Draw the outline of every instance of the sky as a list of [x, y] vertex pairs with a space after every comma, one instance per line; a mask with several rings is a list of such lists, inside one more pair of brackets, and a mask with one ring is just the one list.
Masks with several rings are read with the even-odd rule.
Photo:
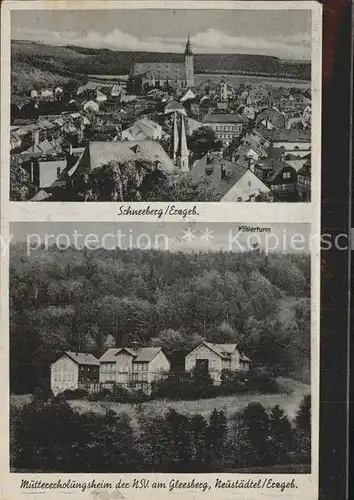
[[112, 249], [118, 246], [123, 249], [132, 249], [136, 248], [187, 252], [230, 251], [239, 252], [251, 250], [257, 242], [263, 250], [270, 252], [287, 253], [309, 253], [310, 239], [310, 225], [297, 223], [285, 224], [276, 223], [272, 224], [246, 223], [202, 223], [174, 222], [170, 223], [138, 222], [115, 223], [97, 222], [88, 223], [60, 222], [53, 223], [39, 222], [11, 223], [11, 243], [26, 242], [29, 248], [34, 247], [33, 253], [43, 243], [47, 249], [54, 244], [65, 247], [73, 244], [78, 248], [85, 247], [92, 250], [98, 247]]
[[65, 45], [69, 44], [97, 48], [107, 48], [119, 50], [157, 51], [182, 53], [189, 33], [194, 53], [240, 53], [269, 55], [292, 60], [311, 60], [311, 12], [307, 10], [203, 10], [202, 14], [197, 10], [144, 9], [73, 11], [67, 10], [36, 10], [11, 12], [11, 37], [16, 40], [28, 40], [57, 45]]

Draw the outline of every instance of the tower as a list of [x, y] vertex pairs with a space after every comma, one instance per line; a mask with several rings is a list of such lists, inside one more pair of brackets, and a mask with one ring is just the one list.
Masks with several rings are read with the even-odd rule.
[[171, 147], [172, 145], [172, 157], [174, 162], [176, 161], [176, 157], [178, 149], [179, 140], [178, 136], [177, 119], [177, 114], [175, 111], [174, 116], [173, 135], [172, 142]]
[[188, 35], [188, 39], [186, 44], [185, 53], [184, 51], [185, 68], [186, 84], [189, 88], [194, 86], [194, 57], [193, 53], [191, 49], [190, 37]]
[[181, 116], [181, 121], [180, 138], [178, 152], [178, 163], [182, 172], [188, 172], [189, 170], [189, 152], [187, 147], [187, 143], [184, 118], [185, 117]]

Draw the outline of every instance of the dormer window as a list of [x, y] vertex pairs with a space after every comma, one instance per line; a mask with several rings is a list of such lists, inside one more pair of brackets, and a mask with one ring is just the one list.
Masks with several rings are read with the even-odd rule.
[[213, 173], [213, 168], [212, 166], [210, 167], [206, 167], [205, 169], [205, 173], [208, 177], [209, 176]]

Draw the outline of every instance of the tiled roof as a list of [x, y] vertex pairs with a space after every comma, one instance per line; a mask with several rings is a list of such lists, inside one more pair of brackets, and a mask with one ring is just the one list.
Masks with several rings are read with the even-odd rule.
[[298, 175], [309, 178], [310, 180], [311, 176], [311, 165], [309, 161], [307, 160], [305, 164], [298, 170]]
[[[214, 191], [218, 198], [221, 199], [242, 177], [248, 170], [248, 166], [241, 165], [229, 161], [219, 157], [219, 156], [210, 154], [211, 162], [207, 163], [207, 154], [200, 160], [197, 163], [191, 170], [190, 175], [193, 181], [197, 182], [206, 175], [206, 169], [210, 169], [210, 173], [206, 178], [209, 182], [208, 186], [211, 191]], [[226, 172], [225, 178], [221, 180], [221, 165], [224, 165]]]
[[163, 349], [160, 347], [144, 347], [137, 349], [137, 356], [134, 360], [134, 362], [149, 362]]
[[237, 347], [237, 343], [231, 344], [223, 344], [211, 343], [203, 341], [204, 344], [223, 358], [228, 357], [234, 352]]
[[125, 351], [132, 355], [134, 357], [136, 356], [136, 352], [134, 350], [127, 348], [110, 348], [100, 357], [99, 361], [100, 363], [105, 362], [116, 362], [117, 360], [117, 356], [121, 351]]
[[209, 114], [204, 117], [203, 122], [208, 123], [244, 123], [244, 119], [237, 113], [233, 113], [235, 114], [229, 113], [223, 114], [219, 113], [221, 114]]
[[298, 129], [273, 129], [269, 130], [263, 127], [259, 127], [258, 131], [261, 135], [269, 140], [276, 142], [309, 142], [311, 139], [311, 131], [307, 129], [306, 130]]
[[69, 351], [65, 351], [65, 354], [78, 364], [81, 365], [94, 365], [99, 366], [99, 362], [97, 358], [93, 355], [88, 353], [78, 353]]
[[130, 348], [110, 348], [103, 354], [99, 360], [100, 363], [115, 362], [117, 361], [117, 355], [124, 351], [128, 352], [134, 359], [132, 360], [135, 362], [149, 362], [163, 349], [160, 347], [142, 347], [135, 350]]
[[157, 161], [161, 162], [161, 168], [168, 173], [173, 173], [175, 170], [174, 164], [162, 147], [157, 141], [151, 140], [143, 140], [139, 141], [123, 141], [99, 142], [93, 141], [89, 143], [77, 165], [78, 171], [85, 171], [88, 169], [94, 169], [113, 161], [122, 161], [142, 159], [153, 162]]
[[283, 161], [277, 158], [266, 158], [268, 159], [261, 160], [256, 164], [263, 168], [270, 170], [269, 169], [273, 170], [271, 176], [266, 179], [266, 182], [269, 183], [273, 181], [280, 174], [284, 168], [289, 168], [293, 170], [295, 169], [290, 165]]
[[178, 63], [153, 63], [146, 62], [142, 63], [135, 63], [133, 69], [133, 75], [142, 74], [150, 71], [155, 79], [160, 80], [167, 80], [167, 79], [172, 81], [186, 78], [185, 66], [184, 62]]

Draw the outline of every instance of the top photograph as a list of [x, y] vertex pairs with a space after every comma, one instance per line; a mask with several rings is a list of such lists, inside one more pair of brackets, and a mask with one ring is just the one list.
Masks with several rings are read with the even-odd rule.
[[311, 201], [311, 148], [312, 74], [311, 10], [248, 10], [134, 9], [121, 10], [13, 10], [11, 16], [10, 201], [49, 201], [191, 202], [250, 202], [289, 203]]

